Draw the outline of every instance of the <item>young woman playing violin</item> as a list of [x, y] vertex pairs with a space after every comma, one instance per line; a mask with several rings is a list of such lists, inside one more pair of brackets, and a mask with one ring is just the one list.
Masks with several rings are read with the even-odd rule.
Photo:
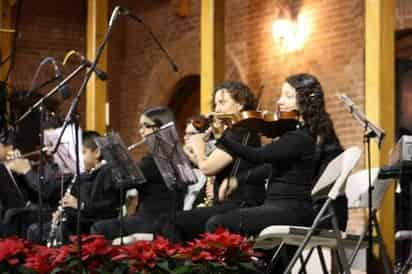
[[[185, 211], [177, 213], [175, 224], [162, 225], [160, 233], [177, 242], [190, 240], [196, 237], [200, 233], [204, 232], [207, 220], [212, 216], [243, 207], [257, 205], [263, 202], [265, 192], [263, 183], [256, 185], [244, 183], [248, 180], [248, 170], [255, 166], [244, 160], [238, 160], [230, 154], [219, 148], [214, 149], [209, 154], [205, 138], [205, 134], [193, 134], [185, 140], [186, 146], [186, 150], [190, 158], [204, 175], [214, 177], [213, 192], [213, 205], [209, 207], [196, 208], [189, 211]], [[220, 114], [231, 114], [245, 110], [254, 110], [256, 107], [256, 98], [247, 86], [239, 82], [231, 81], [227, 81], [215, 88], [212, 102], [214, 112]], [[235, 140], [242, 142], [248, 146], [252, 146], [256, 147], [260, 145], [260, 139], [256, 132], [249, 133], [244, 129], [237, 129], [233, 128], [226, 131], [226, 134], [231, 136]], [[228, 187], [232, 183], [238, 185], [236, 189]]]
[[[216, 145], [233, 157], [240, 157], [257, 164], [270, 164], [272, 168], [272, 173], [268, 183], [266, 197], [264, 204], [256, 207], [242, 208], [214, 216], [208, 220], [208, 230], [212, 231], [218, 227], [225, 227], [232, 231], [252, 235], [256, 234], [269, 225], [310, 225], [314, 216], [314, 211], [312, 206], [311, 191], [313, 179], [317, 176], [325, 161], [319, 159], [319, 152], [318, 147], [324, 147], [324, 144], [334, 144], [340, 152], [341, 148], [334, 131], [332, 121], [325, 109], [324, 94], [320, 83], [314, 76], [307, 74], [296, 74], [287, 78], [282, 87], [281, 95], [276, 104], [281, 112], [298, 111], [300, 123], [298, 127], [285, 133], [269, 144], [258, 148], [244, 146], [225, 132]], [[239, 230], [239, 223], [242, 223], [242, 230]]]

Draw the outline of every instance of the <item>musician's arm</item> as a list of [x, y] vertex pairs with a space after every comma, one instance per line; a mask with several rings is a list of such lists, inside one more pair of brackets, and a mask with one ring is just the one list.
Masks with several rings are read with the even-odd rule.
[[213, 152], [206, 156], [206, 144], [204, 138], [204, 134], [197, 134], [193, 135], [189, 138], [188, 145], [191, 149], [192, 154], [191, 158], [193, 158], [196, 160], [195, 164], [197, 165], [201, 172], [207, 176], [213, 176], [215, 175], [231, 163], [232, 163], [233, 159], [231, 155], [225, 151], [221, 149], [217, 148], [213, 150]]
[[258, 164], [281, 162], [281, 161], [300, 159], [306, 153], [310, 151], [311, 153], [314, 148], [313, 137], [305, 134], [299, 131], [285, 133], [277, 140], [269, 144], [257, 148], [245, 146], [236, 140], [235, 140], [228, 134], [224, 134], [224, 136], [218, 140], [217, 146], [235, 157], [239, 157], [247, 160], [248, 162]]
[[200, 147], [194, 148], [194, 153], [196, 156], [197, 161], [197, 165], [201, 172], [207, 176], [213, 176], [215, 175], [231, 163], [233, 159], [231, 155], [220, 149], [216, 149], [208, 156], [205, 155], [204, 146], [203, 148], [199, 146]]

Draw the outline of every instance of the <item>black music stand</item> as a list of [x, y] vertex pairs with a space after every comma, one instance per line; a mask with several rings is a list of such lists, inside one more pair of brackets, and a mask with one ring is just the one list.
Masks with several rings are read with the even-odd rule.
[[153, 155], [156, 164], [168, 189], [173, 192], [173, 202], [171, 210], [172, 216], [171, 220], [172, 222], [172, 235], [176, 234], [175, 233], [176, 206], [177, 191], [184, 188], [189, 184], [193, 184], [197, 182], [197, 178], [195, 174], [179, 140], [178, 134], [174, 123], [170, 122], [157, 130], [153, 133], [145, 137], [147, 143]]
[[124, 233], [123, 229], [124, 221], [123, 216], [124, 190], [136, 187], [141, 184], [147, 182], [142, 172], [133, 160], [127, 148], [118, 133], [110, 132], [105, 136], [96, 138], [96, 142], [102, 153], [103, 157], [111, 166], [112, 174], [112, 178], [119, 192], [120, 198], [120, 204], [119, 208], [120, 216], [120, 240], [122, 246]]

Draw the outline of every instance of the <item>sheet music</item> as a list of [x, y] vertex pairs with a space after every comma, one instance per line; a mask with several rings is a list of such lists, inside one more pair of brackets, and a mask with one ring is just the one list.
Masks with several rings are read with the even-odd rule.
[[[71, 123], [64, 132], [63, 137], [62, 135], [61, 143], [58, 148], [57, 152], [53, 156], [54, 162], [58, 165], [60, 170], [63, 174], [68, 173], [74, 174], [76, 172], [75, 137], [75, 126]], [[45, 130], [44, 135], [44, 146], [52, 146], [54, 147], [56, 143], [61, 132], [62, 128], [56, 128], [58, 129]], [[80, 127], [78, 131], [79, 140], [79, 144], [80, 152], [79, 150], [80, 172], [83, 173], [84, 171], [84, 165], [82, 152], [82, 132]]]
[[192, 184], [197, 182], [196, 175], [191, 167], [190, 162], [183, 150], [182, 146], [179, 140], [176, 128], [174, 123], [168, 123], [153, 133], [145, 137], [146, 141], [150, 148], [154, 157], [157, 166], [168, 188], [173, 190], [175, 184]]

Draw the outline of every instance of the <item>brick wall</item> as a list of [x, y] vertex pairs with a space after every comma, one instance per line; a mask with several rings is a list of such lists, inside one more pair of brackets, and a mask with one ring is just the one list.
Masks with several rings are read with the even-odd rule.
[[180, 17], [176, 16], [177, 1], [113, 1], [113, 5], [120, 4], [127, 7], [142, 18], [152, 29], [162, 44], [174, 59], [179, 68], [179, 73], [173, 72], [164, 56], [145, 29], [134, 21], [120, 18], [119, 22], [124, 30], [116, 29], [113, 36], [114, 43], [109, 46], [109, 70], [111, 77], [109, 84], [109, 97], [111, 101], [111, 124], [113, 128], [119, 131], [127, 143], [135, 142], [139, 138], [137, 128], [137, 117], [146, 107], [158, 105], [168, 105], [172, 96], [173, 88], [178, 80], [186, 76], [200, 73], [200, 10], [198, 1], [191, 1], [190, 8], [190, 17]]
[[412, 2], [407, 0], [397, 0], [396, 11], [396, 30], [400, 30], [410, 28], [412, 27]]
[[[20, 89], [28, 89], [37, 67], [42, 59], [48, 56], [52, 56], [61, 62], [67, 50], [76, 49], [80, 52], [85, 52], [85, 38], [86, 8], [84, 0], [63, 1], [59, 1], [58, 6], [54, 0], [43, 0], [39, 1], [23, 1], [19, 34], [17, 44], [17, 50], [15, 67], [10, 78], [12, 85]], [[42, 69], [38, 80], [38, 84], [48, 79], [53, 76], [52, 65], [45, 65]], [[72, 82], [70, 86], [73, 92], [77, 90], [80, 84], [80, 78], [78, 77]], [[65, 72], [69, 72], [75, 68], [76, 62], [68, 64], [65, 68]], [[69, 103], [62, 104], [61, 112], [65, 112]], [[50, 88], [44, 88], [44, 92], [50, 90]], [[83, 103], [79, 109], [84, 110]]]

